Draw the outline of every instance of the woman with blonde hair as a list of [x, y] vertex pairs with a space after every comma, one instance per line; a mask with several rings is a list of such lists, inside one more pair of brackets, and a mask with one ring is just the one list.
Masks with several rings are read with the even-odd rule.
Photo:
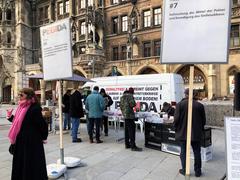
[[47, 124], [43, 118], [41, 111], [41, 107], [37, 101], [36, 96], [34, 92], [31, 88], [24, 88], [18, 93], [19, 99], [18, 106], [16, 110], [15, 115], [12, 114], [13, 109], [7, 111], [7, 119], [13, 123], [9, 131], [8, 135], [11, 145], [8, 151], [13, 155], [12, 168], [12, 173], [11, 180], [44, 180], [48, 179], [47, 175], [45, 155], [44, 150], [43, 143], [45, 143], [48, 135], [48, 129]]

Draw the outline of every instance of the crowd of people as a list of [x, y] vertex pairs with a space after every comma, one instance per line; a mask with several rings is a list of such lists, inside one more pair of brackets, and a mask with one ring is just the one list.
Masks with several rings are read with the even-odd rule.
[[[12, 180], [43, 180], [47, 179], [46, 163], [43, 144], [47, 142], [48, 132], [48, 126], [42, 115], [42, 109], [36, 98], [34, 91], [30, 88], [23, 88], [19, 93], [19, 103], [14, 116], [11, 109], [7, 111], [7, 119], [12, 122], [12, 124], [8, 136], [11, 144], [8, 151], [13, 155], [12, 172]], [[103, 88], [99, 91], [99, 86], [95, 86], [92, 92], [89, 92], [83, 96], [77, 87], [71, 91], [67, 90], [63, 97], [64, 130], [71, 130], [72, 143], [79, 143], [83, 141], [78, 135], [80, 120], [84, 115], [83, 102], [85, 105], [85, 111], [87, 122], [87, 129], [90, 143], [104, 143], [100, 138], [100, 132], [103, 127], [105, 136], [108, 136], [108, 117], [103, 114], [104, 110], [108, 110], [113, 103], [112, 99]], [[176, 109], [166, 102], [163, 105], [162, 111], [166, 113], [170, 116], [174, 116], [174, 120], [173, 124], [176, 132], [176, 140], [181, 141], [181, 152], [180, 157], [182, 168], [178, 171], [185, 176], [186, 143], [187, 120], [189, 91], [188, 88], [185, 92], [185, 98], [176, 105]], [[136, 119], [134, 109], [136, 102], [134, 98], [134, 88], [130, 88], [125, 90], [120, 100], [120, 108], [124, 119], [125, 148], [134, 151], [142, 151], [142, 148], [137, 147], [135, 141], [136, 130], [135, 125]], [[195, 176], [198, 177], [202, 175], [201, 166], [201, 136], [206, 120], [204, 106], [196, 100], [196, 91], [193, 92], [193, 112], [192, 121], [193, 123], [191, 144], [193, 149], [195, 160], [194, 164]], [[94, 140], [93, 133], [95, 133], [96, 142]]]

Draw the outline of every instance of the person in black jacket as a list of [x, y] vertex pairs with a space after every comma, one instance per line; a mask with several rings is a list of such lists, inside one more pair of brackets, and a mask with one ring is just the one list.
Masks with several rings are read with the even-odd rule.
[[66, 90], [68, 91], [64, 94], [63, 99], [63, 103], [62, 101], [63, 105], [63, 110], [62, 110], [64, 114], [64, 129], [65, 131], [68, 125], [68, 130], [72, 129], [71, 128], [71, 121], [69, 113], [70, 104], [70, 100], [71, 90]]
[[[107, 110], [113, 103], [112, 99], [107, 93], [106, 95], [105, 89], [102, 88], [100, 91], [100, 94], [103, 96], [105, 104], [105, 110]], [[108, 116], [104, 116], [103, 114], [102, 121], [104, 125], [104, 130], [105, 136], [108, 136]]]
[[80, 123], [80, 118], [84, 116], [83, 109], [82, 100], [82, 96], [78, 89], [74, 89], [73, 92], [70, 97], [70, 107], [69, 111], [72, 123], [72, 142], [74, 143], [83, 141], [81, 140], [82, 139], [77, 137], [78, 130]]
[[[197, 91], [194, 90], [193, 93], [192, 115], [192, 126], [191, 141], [191, 145], [193, 150], [194, 156], [194, 165], [195, 175], [196, 177], [200, 177], [202, 173], [201, 170], [201, 137], [206, 121], [205, 110], [203, 105], [197, 101], [196, 96], [197, 98]], [[181, 151], [180, 156], [182, 167], [183, 168], [179, 170], [179, 173], [185, 175], [186, 158], [186, 146], [187, 130], [188, 108], [188, 103], [189, 89], [185, 89], [185, 98], [183, 99], [177, 104], [174, 116], [174, 125], [176, 133], [175, 136], [176, 140], [180, 141], [181, 145]]]
[[162, 112], [164, 112], [168, 114], [168, 119], [170, 116], [174, 116], [175, 109], [172, 107], [170, 103], [165, 102], [163, 103], [163, 107], [161, 111]]
[[12, 171], [11, 180], [48, 180], [47, 174], [46, 163], [44, 149], [43, 145], [46, 141], [48, 134], [48, 127], [46, 122], [43, 118], [41, 110], [42, 110], [38, 102], [34, 92], [31, 88], [23, 88], [18, 95], [20, 99], [18, 105], [15, 115], [12, 115], [12, 110], [8, 110], [7, 115], [8, 120], [12, 123], [8, 136], [11, 143], [11, 149], [9, 149], [10, 153], [13, 154], [12, 167]]

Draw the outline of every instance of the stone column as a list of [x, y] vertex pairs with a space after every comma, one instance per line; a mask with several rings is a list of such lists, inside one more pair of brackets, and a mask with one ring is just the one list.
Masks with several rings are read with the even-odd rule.
[[73, 8], [75, 8], [75, 4], [73, 7], [73, 0], [69, 0], [69, 16], [70, 18], [73, 14]]
[[164, 64], [163, 67], [163, 72], [165, 73], [169, 73], [169, 65], [168, 64]]
[[65, 94], [67, 90], [67, 81], [63, 81], [63, 94]]
[[15, 70], [14, 77], [14, 90], [13, 99], [16, 103], [18, 98], [18, 93], [23, 87], [23, 72], [19, 70], [17, 70], [16, 72]]
[[208, 99], [212, 98], [213, 94], [218, 95], [220, 95], [215, 93], [217, 93], [216, 90], [216, 74], [215, 65], [211, 64], [209, 65], [208, 74]]
[[45, 89], [46, 91], [46, 82], [44, 80], [40, 80], [40, 84], [41, 96], [40, 102], [41, 104], [45, 104], [46, 102]]

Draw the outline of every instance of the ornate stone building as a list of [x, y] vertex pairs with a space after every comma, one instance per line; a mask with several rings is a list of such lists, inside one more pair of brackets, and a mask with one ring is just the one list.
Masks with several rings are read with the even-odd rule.
[[[9, 102], [14, 100], [19, 89], [26, 86], [30, 86], [34, 88], [37, 93], [42, 93], [42, 102], [45, 99], [44, 92], [55, 88], [55, 82], [45, 82], [41, 80], [28, 80], [25, 75], [42, 73], [42, 62], [41, 57], [39, 27], [67, 17], [71, 17], [72, 37], [73, 65], [75, 73], [89, 78], [101, 76], [111, 76], [113, 68], [118, 71], [114, 74], [121, 75], [128, 75], [160, 73], [178, 73], [182, 75], [186, 86], [188, 86], [189, 66], [180, 64], [166, 65], [160, 63], [161, 32], [162, 16], [162, 0], [0, 0], [0, 102]], [[233, 0], [230, 55], [228, 64], [221, 65], [217, 64], [200, 64], [195, 66], [194, 87], [200, 90], [202, 96], [210, 98], [215, 94], [217, 96], [232, 96], [232, 88], [233, 74], [240, 69], [239, 61], [240, 55], [240, 35], [239, 31], [240, 17], [240, 6], [237, 0]], [[64, 82], [64, 88], [73, 86], [68, 82]]]

